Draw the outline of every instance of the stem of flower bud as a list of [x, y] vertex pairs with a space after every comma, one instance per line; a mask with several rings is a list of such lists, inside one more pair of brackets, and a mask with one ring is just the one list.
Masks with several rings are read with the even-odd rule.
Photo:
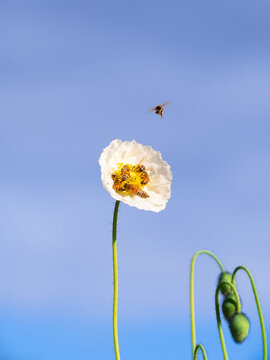
[[204, 360], [207, 360], [207, 357], [206, 352], [203, 346], [204, 345], [198, 344], [195, 348], [193, 360], [197, 360], [197, 359], [199, 348], [202, 352]]
[[211, 252], [206, 250], [201, 250], [197, 252], [196, 252], [192, 259], [191, 263], [190, 274], [190, 307], [191, 325], [192, 345], [192, 358], [194, 353], [196, 345], [196, 337], [195, 318], [195, 314], [194, 295], [194, 273], [195, 261], [199, 254], [205, 254], [213, 258], [216, 262], [220, 268], [223, 273], [225, 271], [223, 266], [219, 259]]
[[237, 272], [242, 269], [243, 270], [246, 272], [250, 280], [252, 287], [256, 303], [259, 317], [260, 321], [261, 331], [262, 335], [263, 351], [263, 360], [267, 360], [267, 342], [265, 328], [262, 311], [257, 292], [253, 278], [251, 274], [247, 268], [242, 266], [238, 266], [234, 271], [232, 275], [232, 281], [234, 281], [235, 277]]
[[236, 298], [237, 305], [236, 308], [237, 313], [241, 313], [241, 304], [239, 296], [236, 288], [233, 284], [234, 278], [232, 278], [232, 283], [226, 282], [225, 281], [219, 284], [217, 287], [215, 295], [215, 301], [216, 315], [218, 328], [223, 355], [225, 360], [228, 360], [228, 357], [224, 338], [221, 323], [220, 313], [219, 306], [219, 294], [221, 287], [225, 284], [230, 286], [233, 291]]
[[[217, 322], [220, 340], [223, 353], [224, 360], [228, 360], [228, 357], [225, 342], [222, 329], [221, 322], [219, 306], [219, 294], [222, 284], [219, 284], [217, 287], [215, 295], [215, 305]], [[235, 292], [237, 299], [237, 308], [238, 308], [240, 303], [238, 294]], [[226, 284], [231, 284], [229, 285], [233, 286], [232, 284], [228, 283]]]

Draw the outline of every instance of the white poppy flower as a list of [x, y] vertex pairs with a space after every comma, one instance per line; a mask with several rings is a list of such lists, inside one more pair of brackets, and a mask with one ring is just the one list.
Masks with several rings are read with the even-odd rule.
[[103, 151], [99, 159], [99, 163], [101, 167], [101, 177], [104, 187], [111, 195], [115, 199], [137, 208], [151, 211], [158, 212], [164, 209], [171, 194], [171, 187], [172, 175], [169, 164], [161, 159], [161, 153], [156, 151], [149, 146], [144, 146], [134, 141], [123, 141], [115, 139]]

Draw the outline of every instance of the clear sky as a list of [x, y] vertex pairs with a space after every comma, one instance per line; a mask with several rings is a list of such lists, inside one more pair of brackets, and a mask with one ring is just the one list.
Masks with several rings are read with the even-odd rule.
[[[223, 1], [112, 1], [12, 1], [2, 0], [0, 4], [0, 241], [0, 357], [6, 360], [36, 360], [113, 359], [111, 230], [114, 201], [102, 186], [98, 161], [102, 149], [114, 139], [133, 140], [154, 147], [171, 166], [173, 175], [172, 196], [165, 210], [157, 214], [143, 211], [121, 204], [119, 216], [119, 336], [122, 358], [131, 360], [168, 359], [182, 360], [191, 359], [188, 290], [190, 260], [195, 251], [204, 248], [216, 253], [230, 272], [238, 265], [246, 265], [254, 275], [269, 333], [270, 307], [269, 265], [270, 211], [270, 106], [270, 5], [268, 1], [231, 0]], [[216, 265], [204, 255], [196, 265], [196, 296], [198, 341], [204, 343], [210, 359], [222, 359], [214, 313], [214, 294], [218, 272]], [[226, 341], [232, 359], [257, 360], [261, 353], [260, 329], [251, 288], [244, 274], [239, 274], [238, 283], [244, 311], [251, 320], [251, 333], [243, 346], [235, 345], [225, 328]], [[147, 112], [148, 107], [170, 100], [163, 119]]]

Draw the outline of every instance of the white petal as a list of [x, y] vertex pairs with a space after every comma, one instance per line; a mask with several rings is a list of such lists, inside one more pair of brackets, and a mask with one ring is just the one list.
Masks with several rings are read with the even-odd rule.
[[[101, 167], [101, 177], [104, 187], [111, 195], [114, 199], [119, 200], [131, 206], [134, 206], [140, 209], [149, 210], [156, 212], [164, 209], [171, 194], [171, 187], [172, 175], [169, 164], [162, 160], [160, 152], [155, 151], [152, 147], [139, 144], [134, 140], [130, 142], [126, 141], [116, 140], [111, 141], [110, 145], [105, 148], [100, 156], [99, 163]], [[117, 193], [112, 189], [113, 181], [111, 177], [112, 170], [117, 168], [118, 163], [137, 165], [142, 159], [151, 180], [149, 184], [145, 189], [149, 195], [149, 198], [145, 199], [136, 196], [132, 197], [124, 193], [122, 194]]]

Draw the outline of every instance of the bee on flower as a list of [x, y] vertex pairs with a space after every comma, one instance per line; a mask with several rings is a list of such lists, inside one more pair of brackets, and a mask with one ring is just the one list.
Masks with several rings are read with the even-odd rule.
[[110, 193], [113, 198], [140, 209], [148, 210], [158, 212], [164, 209], [171, 193], [171, 187], [172, 175], [169, 164], [161, 158], [161, 153], [148, 146], [144, 146], [134, 141], [123, 141], [115, 139], [103, 151], [100, 157], [99, 161], [101, 168], [101, 176], [104, 188]]

